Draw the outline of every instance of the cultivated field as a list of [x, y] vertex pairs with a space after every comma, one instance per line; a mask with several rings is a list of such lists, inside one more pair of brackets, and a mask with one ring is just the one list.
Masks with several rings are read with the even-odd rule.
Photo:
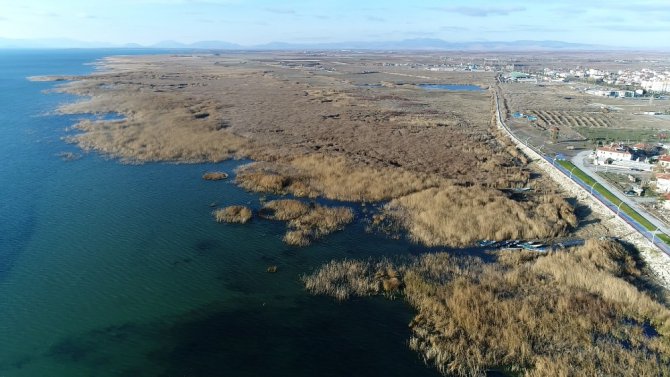
[[648, 111], [663, 112], [670, 110], [670, 100], [615, 99], [591, 95], [581, 92], [586, 84], [576, 83], [542, 83], [538, 84], [516, 83], [504, 83], [499, 85], [507, 110], [507, 117], [511, 118], [512, 113], [519, 112], [537, 117], [535, 122], [513, 120], [509, 123], [513, 126], [535, 135], [539, 139], [549, 141], [551, 136], [549, 130], [553, 127], [558, 127], [560, 131], [559, 141], [573, 141], [585, 138], [594, 141], [601, 140], [620, 141], [657, 141], [663, 139], [670, 131], [670, 118], [641, 114]]

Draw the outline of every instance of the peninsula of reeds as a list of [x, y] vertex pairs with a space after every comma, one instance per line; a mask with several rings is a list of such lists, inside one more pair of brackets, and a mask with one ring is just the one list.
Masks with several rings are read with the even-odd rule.
[[340, 301], [352, 296], [400, 294], [418, 312], [410, 324], [412, 331], [409, 346], [446, 375], [479, 376], [492, 369], [509, 371], [514, 375], [537, 376], [670, 376], [670, 310], [650, 292], [640, 288], [643, 284], [640, 261], [618, 243], [607, 241], [590, 241], [584, 246], [576, 249], [542, 255], [513, 251], [501, 252], [496, 263], [485, 263], [480, 258], [454, 256], [447, 253], [427, 254], [398, 262], [345, 260], [329, 262], [314, 273], [302, 278], [306, 287], [311, 293], [331, 295]]

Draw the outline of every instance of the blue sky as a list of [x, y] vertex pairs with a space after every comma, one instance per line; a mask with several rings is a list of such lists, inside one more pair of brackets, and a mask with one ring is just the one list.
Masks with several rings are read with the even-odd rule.
[[568, 0], [558, 1], [528, 0], [481, 0], [457, 1], [405, 0], [401, 1], [305, 0], [274, 1], [264, 0], [43, 0], [0, 0], [0, 37], [16, 39], [49, 38], [69, 38], [87, 41], [151, 44], [163, 40], [190, 42], [202, 40], [220, 40], [249, 45], [274, 41], [295, 42], [384, 41], [417, 38], [438, 38], [450, 41], [484, 41], [551, 40], [643, 48], [670, 47], [670, 0]]

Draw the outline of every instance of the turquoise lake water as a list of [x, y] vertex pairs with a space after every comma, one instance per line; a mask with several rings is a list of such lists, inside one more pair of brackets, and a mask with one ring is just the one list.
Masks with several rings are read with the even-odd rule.
[[[93, 70], [89, 63], [108, 55], [144, 52], [140, 51], [66, 50], [58, 51], [0, 51], [0, 377], [35, 376], [439, 376], [433, 368], [427, 367], [407, 346], [412, 311], [402, 300], [356, 299], [340, 304], [330, 298], [307, 295], [298, 278], [330, 259], [370, 257], [421, 252], [421, 248], [411, 243], [365, 233], [361, 221], [306, 248], [292, 248], [281, 243], [285, 225], [260, 219], [245, 225], [216, 224], [211, 218], [209, 203], [259, 205], [259, 198], [236, 187], [230, 181], [204, 182], [201, 173], [213, 169], [231, 172], [240, 163], [233, 161], [217, 164], [166, 164], [124, 165], [93, 153], [86, 154], [61, 139], [80, 116], [60, 116], [52, 113], [60, 104], [77, 99], [63, 94], [45, 94], [55, 83], [27, 82], [27, 75], [80, 74]], [[83, 156], [71, 162], [58, 156], [66, 151]], [[280, 267], [276, 275], [265, 272], [270, 264]]]

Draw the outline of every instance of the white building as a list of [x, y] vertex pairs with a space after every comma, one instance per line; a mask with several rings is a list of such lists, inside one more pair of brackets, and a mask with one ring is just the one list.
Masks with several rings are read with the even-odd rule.
[[643, 81], [641, 82], [641, 86], [646, 90], [652, 92], [670, 92], [670, 81], [664, 81], [654, 80], [652, 81]]
[[603, 164], [614, 161], [629, 161], [632, 159], [632, 155], [626, 146], [619, 146], [611, 145], [609, 146], [598, 147], [596, 151], [596, 164]]
[[664, 156], [660, 156], [658, 160], [658, 165], [664, 168], [670, 168], [670, 155], [662, 155]]
[[658, 174], [656, 177], [656, 191], [660, 193], [669, 193], [670, 191], [670, 174], [664, 174], [666, 173], [662, 174]]

